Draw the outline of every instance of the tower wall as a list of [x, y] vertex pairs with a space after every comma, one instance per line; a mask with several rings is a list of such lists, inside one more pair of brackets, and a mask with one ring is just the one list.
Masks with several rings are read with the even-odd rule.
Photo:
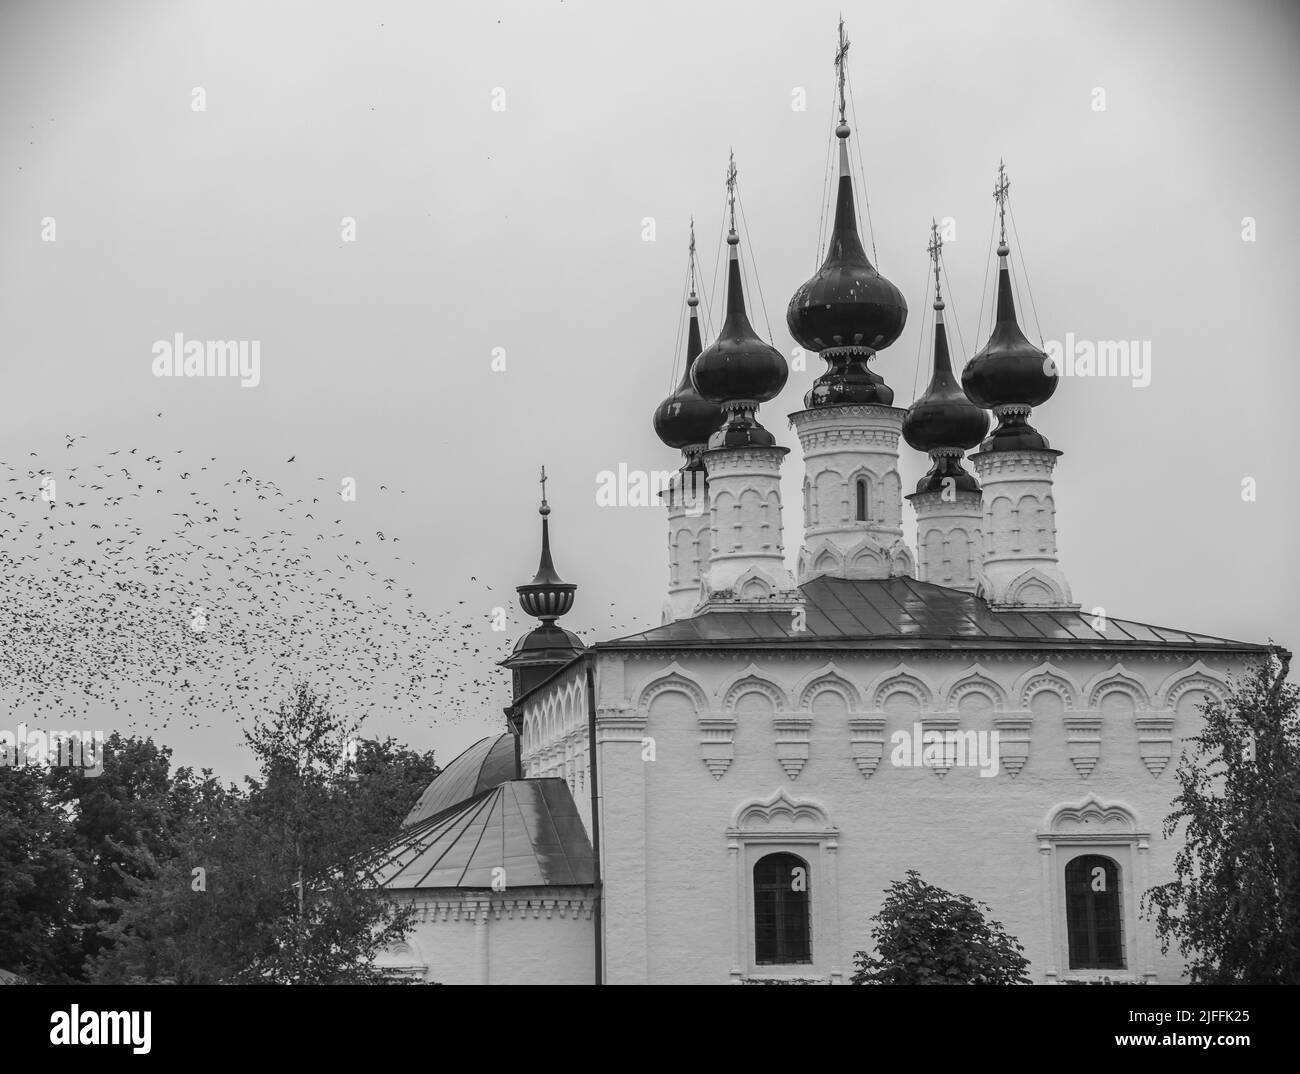
[[708, 473], [710, 550], [703, 594], [708, 603], [746, 602], [793, 603], [800, 599], [784, 560], [780, 472], [786, 448], [750, 445], [706, 451], [703, 456]]
[[983, 562], [984, 550], [982, 498], [980, 493], [954, 488], [950, 494], [942, 490], [916, 493], [908, 497], [915, 510], [917, 521], [917, 546], [918, 578], [922, 581], [974, 593], [977, 589]]
[[1055, 514], [1052, 475], [1059, 452], [1036, 450], [1015, 451], [981, 451], [971, 457], [983, 487], [984, 558], [977, 593], [995, 607], [1074, 607], [1070, 589], [1057, 561]]
[[703, 470], [680, 471], [673, 485], [663, 493], [668, 519], [669, 588], [662, 621], [668, 622], [691, 616], [701, 599], [701, 583], [708, 573], [712, 541], [710, 511], [706, 475]]
[[[804, 499], [805, 535], [799, 558], [799, 582], [821, 575], [850, 578], [884, 578], [915, 573], [913, 557], [903, 541], [901, 480], [898, 473], [898, 448], [904, 410], [880, 405], [834, 405], [792, 413], [790, 420], [800, 439], [805, 462]], [[866, 521], [858, 519], [858, 481], [866, 481]]]

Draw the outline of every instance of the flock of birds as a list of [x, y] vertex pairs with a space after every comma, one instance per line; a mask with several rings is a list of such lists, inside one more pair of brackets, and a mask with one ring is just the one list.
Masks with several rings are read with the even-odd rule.
[[[418, 608], [410, 585], [400, 580], [411, 561], [400, 556], [401, 537], [360, 530], [371, 511], [343, 499], [338, 483], [319, 476], [299, 495], [243, 469], [226, 475], [214, 455], [191, 459], [183, 449], [159, 452], [128, 446], [91, 454], [78, 435], [65, 437], [66, 457], [42, 460], [35, 451], [20, 465], [0, 461], [0, 608], [0, 693], [17, 719], [56, 716], [63, 725], [96, 708], [149, 729], [172, 725], [193, 729], [216, 718], [242, 720], [285, 699], [293, 682], [305, 679], [352, 708], [355, 716], [395, 713], [405, 718], [473, 715], [478, 701], [501, 691], [505, 678], [490, 636], [488, 598], [480, 615], [464, 608], [432, 613]], [[405, 495], [380, 484], [378, 495]]]
[[[0, 462], [0, 695], [15, 721], [71, 723], [93, 712], [108, 715], [114, 727], [141, 732], [240, 723], [285, 701], [294, 682], [308, 680], [359, 719], [381, 715], [422, 722], [497, 719], [508, 696], [508, 675], [497, 665], [528, 626], [521, 612], [510, 611], [507, 632], [492, 631], [493, 612], [514, 598], [471, 576], [476, 589], [439, 611], [420, 608], [410, 579], [416, 572], [400, 536], [374, 527], [387, 517], [382, 498], [407, 494], [379, 483], [350, 502], [342, 497], [339, 480], [318, 476], [284, 484], [224, 466], [215, 455], [127, 446], [98, 451], [81, 436], [66, 436], [57, 460], [31, 452], [22, 463]], [[603, 636], [647, 625], [620, 622], [612, 609]], [[513, 573], [525, 582], [531, 564], [518, 564]]]

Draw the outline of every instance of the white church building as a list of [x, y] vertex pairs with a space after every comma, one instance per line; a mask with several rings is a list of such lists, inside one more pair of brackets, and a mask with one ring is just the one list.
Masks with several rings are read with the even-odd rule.
[[[789, 420], [803, 449], [803, 527], [796, 574], [787, 570], [779, 478], [788, 453], [757, 418], [789, 376], [784, 356], [757, 336], [747, 317], [732, 204], [725, 319], [717, 340], [703, 347], [692, 285], [685, 377], [654, 415], [660, 439], [683, 454], [682, 481], [666, 495], [670, 568], [664, 624], [634, 635], [587, 645], [556, 624], [575, 596], [553, 567], [544, 499], [541, 569], [519, 592], [524, 610], [542, 620], [505, 663], [515, 674], [505, 733], [474, 745], [435, 779], [381, 858], [375, 881], [418, 908], [415, 931], [383, 960], [394, 972], [441, 983], [736, 983], [784, 980], [847, 984], [887, 887], [915, 868], [927, 882], [981, 900], [1024, 947], [1034, 982], [1179, 982], [1183, 966], [1139, 915], [1141, 893], [1172, 876], [1177, 843], [1162, 837], [1181, 744], [1198, 730], [1198, 706], [1270, 647], [1081, 612], [1057, 558], [1053, 476], [1060, 453], [1029, 423], [1062, 379], [1018, 326], [1004, 227], [998, 250], [996, 326], [957, 380], [948, 354], [936, 234], [933, 375], [927, 390], [905, 410], [869, 363], [904, 331], [904, 296], [870, 264], [858, 233], [841, 87], [838, 190], [825, 263], [790, 301], [787, 320], [793, 339], [828, 365]], [[917, 522], [917, 548], [904, 543], [900, 439], [934, 463], [908, 500]], [[1004, 212], [1008, 185], [999, 172], [998, 207]]]

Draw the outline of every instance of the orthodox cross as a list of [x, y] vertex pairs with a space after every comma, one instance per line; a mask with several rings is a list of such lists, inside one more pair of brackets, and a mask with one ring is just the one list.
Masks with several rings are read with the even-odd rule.
[[842, 16], [838, 28], [838, 48], [835, 55], [834, 65], [837, 73], [840, 123], [845, 123], [846, 102], [845, 95], [846, 59], [850, 43], [846, 38]]
[[935, 303], [942, 303], [940, 279], [940, 257], [942, 242], [936, 223], [932, 217], [931, 237], [927, 246], [927, 250], [933, 265], [936, 290], [935, 295]]
[[1009, 187], [1009, 180], [1007, 179], [1004, 162], [1000, 161], [998, 172], [998, 181], [993, 194], [998, 207], [1000, 226], [1000, 245], [1006, 246], [1005, 210]]
[[547, 477], [544, 465], [541, 466], [539, 484], [540, 482], [542, 493], [542, 505], [546, 507], [546, 485]]
[[728, 194], [730, 217], [730, 229], [732, 233], [736, 233], [735, 218], [735, 201], [736, 197], [735, 190], [737, 178], [737, 171], [734, 160], [734, 148], [730, 153], [726, 181]]

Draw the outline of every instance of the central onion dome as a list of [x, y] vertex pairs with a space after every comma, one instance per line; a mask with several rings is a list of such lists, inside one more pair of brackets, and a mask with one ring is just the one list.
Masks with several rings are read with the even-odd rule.
[[1008, 262], [1009, 248], [1004, 239], [998, 247], [999, 266], [996, 323], [988, 342], [967, 364], [962, 375], [962, 384], [968, 397], [979, 406], [993, 410], [999, 419], [999, 425], [983, 446], [983, 450], [1051, 450], [1047, 439], [1031, 427], [1027, 421], [1031, 408], [1049, 400], [1057, 389], [1059, 379], [1054, 364], [1045, 352], [1028, 341], [1017, 322]]
[[653, 421], [656, 434], [668, 446], [694, 454], [704, 447], [712, 434], [722, 423], [724, 416], [721, 407], [702, 398], [692, 383], [692, 368], [702, 349], [702, 343], [697, 312], [699, 300], [693, 289], [686, 303], [690, 309], [685, 369], [680, 383], [676, 390], [657, 407]]
[[795, 292], [787, 309], [787, 324], [792, 337], [806, 349], [819, 352], [830, 366], [805, 397], [808, 408], [842, 403], [892, 404], [893, 392], [865, 364], [875, 353], [896, 341], [905, 328], [908, 307], [899, 289], [872, 265], [858, 235], [847, 146], [850, 128], [842, 119], [835, 132], [839, 141], [839, 178], [834, 222], [824, 262], [815, 275]]
[[979, 491], [978, 481], [961, 466], [962, 451], [977, 446], [988, 432], [989, 420], [987, 412], [972, 402], [957, 381], [952, 371], [943, 312], [945, 307], [942, 297], [936, 297], [933, 374], [927, 389], [908, 409], [901, 428], [906, 442], [916, 450], [929, 453], [934, 461], [933, 469], [918, 482], [917, 493], [943, 490], [945, 478], [952, 478], [957, 489]]
[[[739, 239], [735, 229], [733, 193], [731, 228], [727, 238], [729, 248], [726, 313], [718, 339], [700, 354], [691, 369], [692, 382], [697, 392], [706, 400], [720, 406], [727, 414], [726, 422], [709, 438], [709, 448], [745, 446], [775, 446], [775, 438], [759, 424], [754, 414], [759, 404], [775, 397], [785, 385], [788, 375], [786, 360], [774, 347], [760, 339], [751, 325], [746, 311], [739, 258]], [[734, 187], [734, 166], [729, 175], [729, 186]]]

